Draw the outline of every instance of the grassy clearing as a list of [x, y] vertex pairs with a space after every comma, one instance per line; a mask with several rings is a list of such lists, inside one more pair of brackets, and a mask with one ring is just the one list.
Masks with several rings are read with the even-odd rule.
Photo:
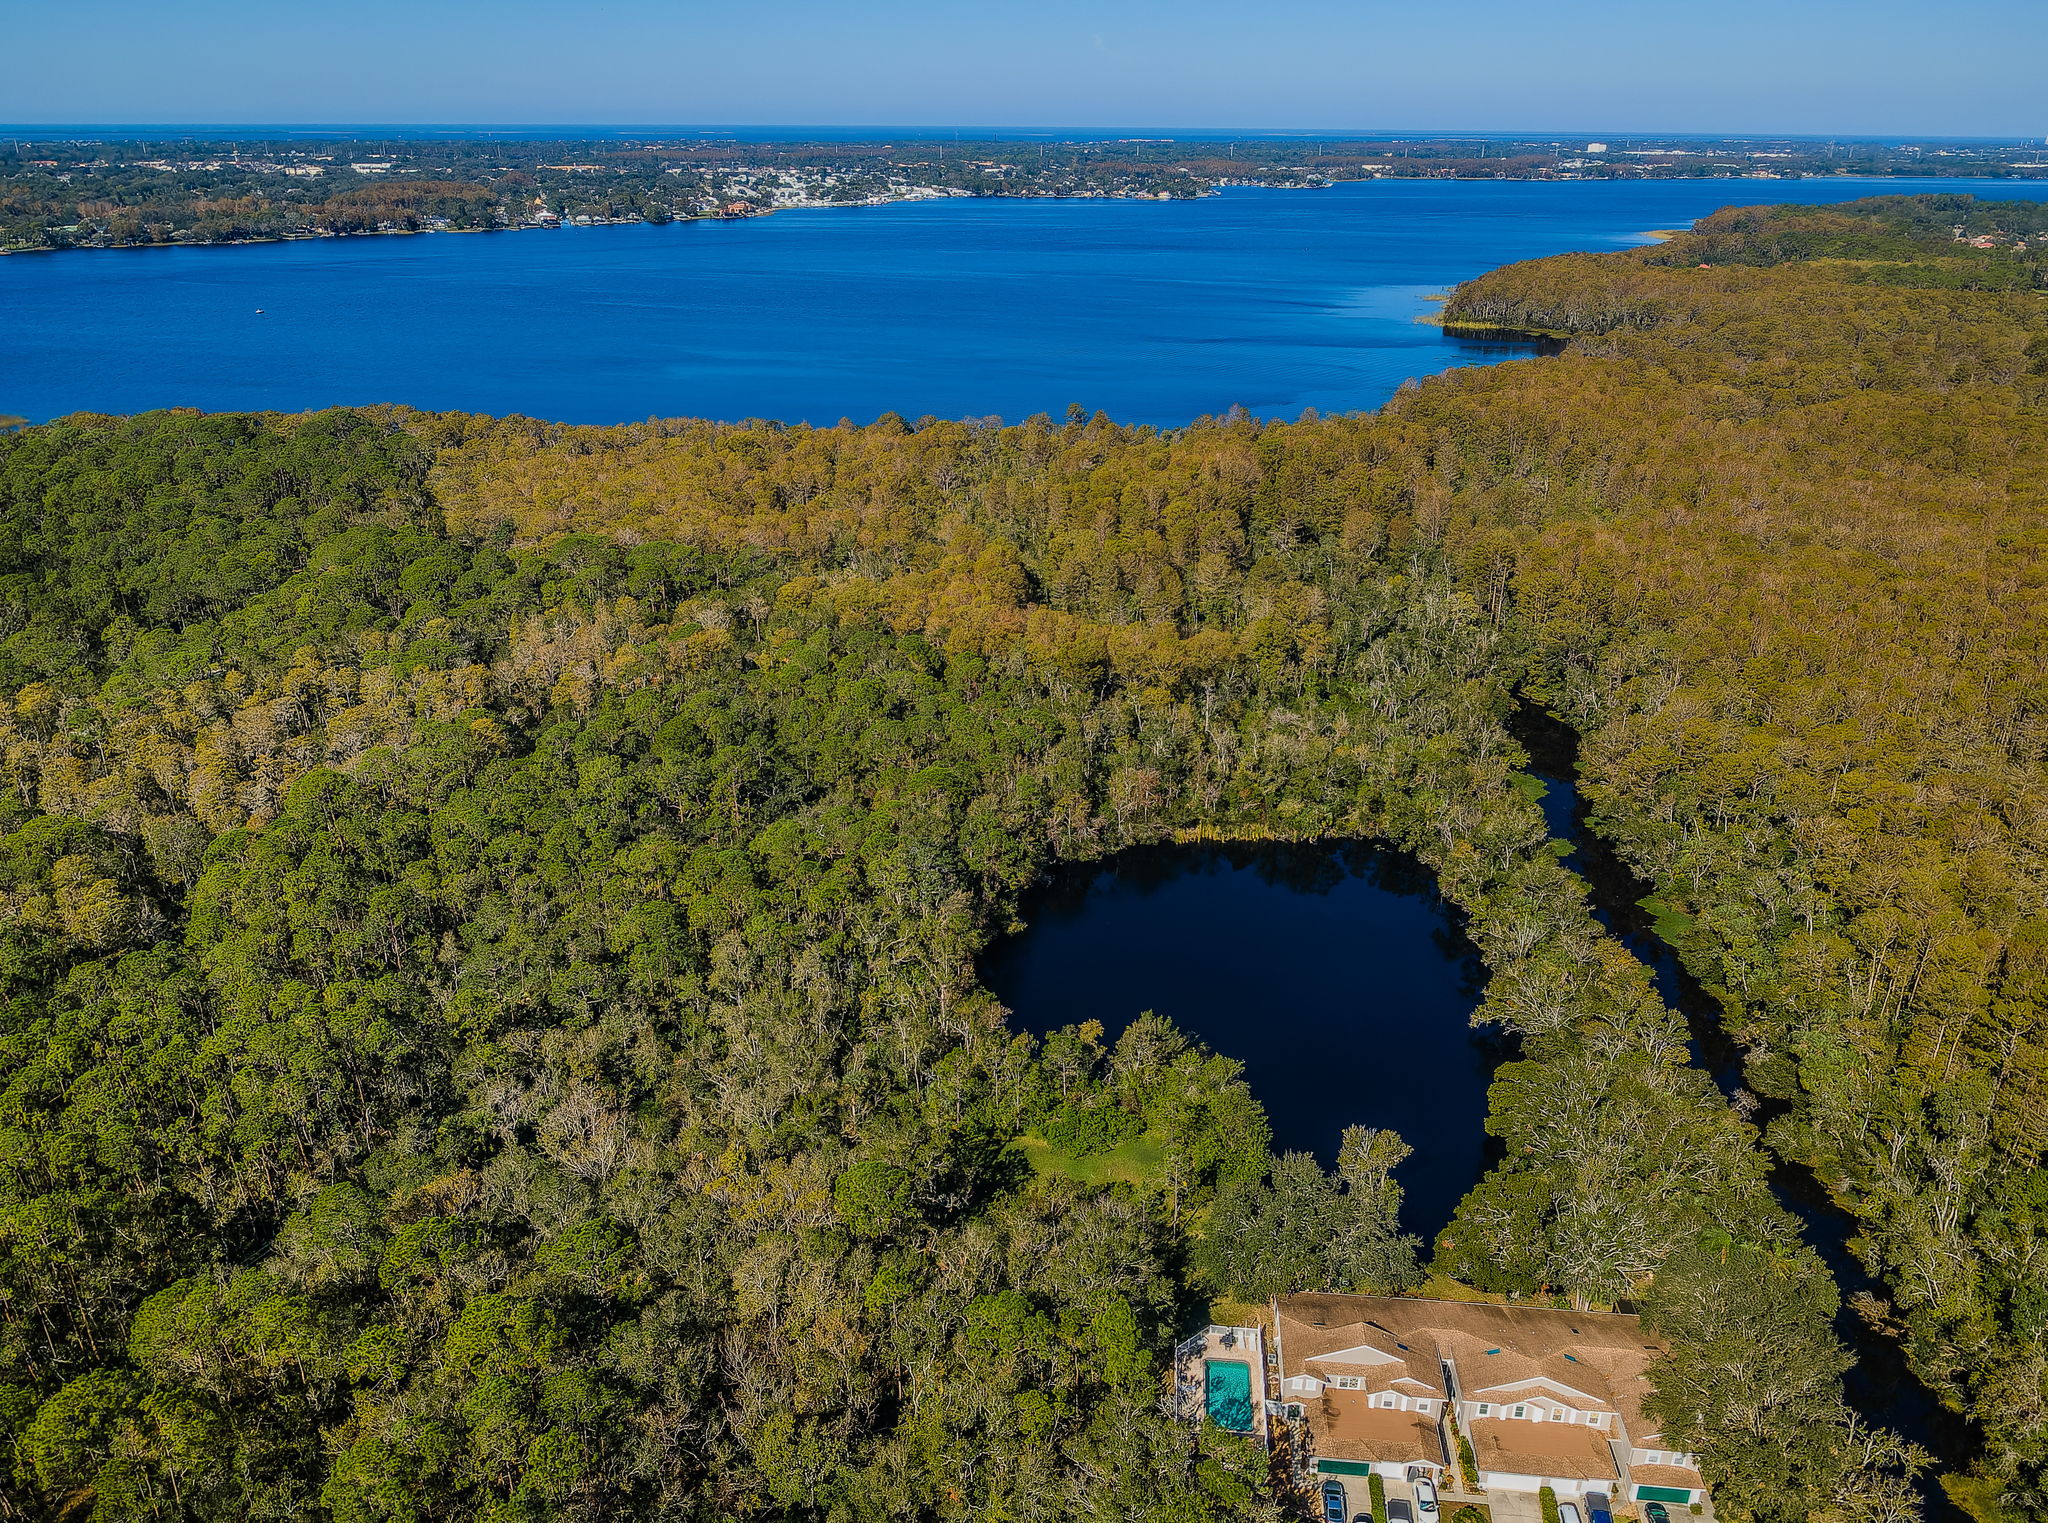
[[1042, 1136], [1028, 1134], [1017, 1139], [1011, 1146], [1023, 1154], [1038, 1175], [1060, 1175], [1088, 1185], [1105, 1185], [1114, 1183], [1143, 1184], [1157, 1179], [1163, 1171], [1167, 1156], [1160, 1141], [1148, 1133], [1101, 1154], [1078, 1155], [1057, 1150]]

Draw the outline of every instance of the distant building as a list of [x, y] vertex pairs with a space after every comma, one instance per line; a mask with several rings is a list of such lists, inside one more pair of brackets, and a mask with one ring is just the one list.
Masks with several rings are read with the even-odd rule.
[[1589, 142], [1583, 151], [1592, 154], [1601, 154], [1609, 151], [1609, 144], [1602, 142]]
[[1534, 1493], [1547, 1485], [1566, 1498], [1597, 1492], [1627, 1500], [1690, 1504], [1707, 1498], [1693, 1455], [1671, 1448], [1643, 1404], [1651, 1389], [1644, 1370], [1664, 1346], [1644, 1332], [1637, 1316], [1421, 1299], [1302, 1294], [1275, 1299], [1273, 1310], [1283, 1411], [1300, 1412], [1316, 1477], [1380, 1475], [1394, 1481], [1429, 1478], [1454, 1493], [1462, 1491], [1457, 1436], [1471, 1443], [1481, 1488], [1488, 1493]]

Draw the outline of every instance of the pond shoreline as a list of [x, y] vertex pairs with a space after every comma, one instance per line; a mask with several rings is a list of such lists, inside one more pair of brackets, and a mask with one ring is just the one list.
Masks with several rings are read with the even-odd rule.
[[1498, 1161], [1500, 1144], [1483, 1130], [1487, 1091], [1496, 1067], [1515, 1053], [1512, 1037], [1470, 1024], [1486, 975], [1460, 913], [1421, 863], [1384, 841], [1267, 839], [1152, 843], [1051, 867], [1024, 896], [1016, 915], [1025, 928], [993, 943], [980, 958], [981, 981], [1012, 1011], [1013, 1025], [1040, 1035], [1092, 1019], [1102, 1021], [1106, 1046], [1144, 1009], [1152, 1009], [1213, 1051], [1240, 1064], [1274, 1131], [1274, 1151], [1312, 1151], [1327, 1168], [1345, 1125], [1396, 1130], [1416, 1152], [1395, 1174], [1406, 1191], [1403, 1227], [1433, 1242], [1466, 1192]]

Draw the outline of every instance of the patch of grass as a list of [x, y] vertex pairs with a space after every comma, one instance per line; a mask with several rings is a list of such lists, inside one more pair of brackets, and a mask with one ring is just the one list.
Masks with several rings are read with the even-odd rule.
[[1039, 1175], [1060, 1175], [1088, 1185], [1106, 1185], [1114, 1183], [1145, 1184], [1161, 1176], [1166, 1160], [1164, 1146], [1149, 1132], [1103, 1153], [1079, 1156], [1058, 1150], [1042, 1136], [1027, 1133], [1011, 1144]]
[[1228, 1297], [1218, 1297], [1211, 1301], [1209, 1311], [1210, 1321], [1215, 1325], [1246, 1327], [1255, 1326], [1266, 1328], [1268, 1308], [1263, 1304], [1257, 1304], [1235, 1300]]
[[1440, 1274], [1432, 1274], [1423, 1285], [1411, 1293], [1417, 1297], [1452, 1301], [1476, 1303], [1507, 1304], [1507, 1297], [1502, 1294], [1485, 1292]]
[[2000, 1497], [2003, 1487], [1995, 1480], [1983, 1477], [1952, 1473], [1939, 1476], [1942, 1489], [1953, 1503], [1978, 1523], [2021, 1523], [2026, 1514], [2001, 1502]]

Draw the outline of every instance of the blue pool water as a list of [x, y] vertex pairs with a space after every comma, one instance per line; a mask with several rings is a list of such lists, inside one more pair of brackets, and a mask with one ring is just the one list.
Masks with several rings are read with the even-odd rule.
[[1251, 1399], [1250, 1367], [1242, 1361], [1210, 1360], [1205, 1362], [1206, 1408], [1208, 1417], [1220, 1427], [1233, 1432], [1252, 1432], [1254, 1427]]
[[1238, 189], [1190, 202], [968, 199], [789, 213], [743, 221], [476, 235], [392, 236], [199, 249], [172, 248], [0, 257], [0, 411], [42, 419], [75, 410], [302, 408], [379, 401], [596, 423], [675, 415], [825, 421], [882, 414], [1020, 417], [1077, 403], [1127, 421], [1172, 425], [1240, 403], [1266, 415], [1376, 407], [1407, 377], [1500, 357], [1501, 349], [1461, 344], [1418, 322], [1430, 294], [1504, 262], [1570, 250], [1618, 248], [1732, 202], [1840, 200], [1875, 193], [1947, 188], [2008, 197], [2048, 192], [2022, 182], [1806, 180], [1579, 183], [1382, 181], [1305, 192]]

